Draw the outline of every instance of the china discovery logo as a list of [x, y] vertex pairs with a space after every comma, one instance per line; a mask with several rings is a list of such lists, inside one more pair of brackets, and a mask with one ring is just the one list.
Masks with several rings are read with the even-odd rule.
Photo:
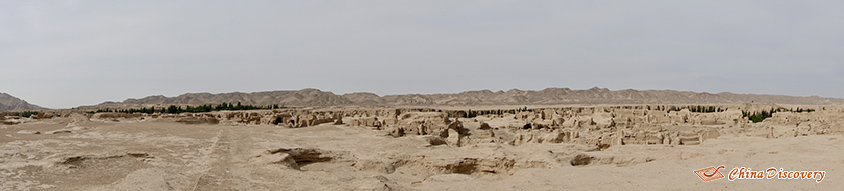
[[718, 167], [717, 168], [713, 166], [696, 170], [694, 172], [699, 178], [705, 182], [720, 179], [725, 177], [719, 170], [726, 167], [722, 165]]
[[[735, 167], [730, 172], [728, 177], [729, 181], [742, 180], [760, 180], [765, 179], [769, 180], [774, 179], [789, 180], [787, 179], [813, 180], [817, 183], [822, 182], [827, 172], [818, 170], [812, 171], [790, 171], [779, 168], [771, 167], [762, 171], [755, 171], [747, 167]], [[713, 166], [692, 171], [703, 181], [707, 182], [720, 179], [726, 177], [719, 170], [726, 167], [723, 165], [716, 167]]]

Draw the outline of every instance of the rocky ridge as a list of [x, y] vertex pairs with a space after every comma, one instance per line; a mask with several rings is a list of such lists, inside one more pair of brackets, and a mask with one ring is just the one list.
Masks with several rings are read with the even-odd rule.
[[250, 105], [269, 105], [276, 104], [292, 106], [321, 106], [344, 105], [541, 105], [564, 104], [734, 104], [757, 103], [815, 105], [844, 104], [844, 99], [835, 98], [786, 96], [778, 95], [736, 94], [727, 92], [718, 94], [668, 90], [634, 90], [630, 89], [613, 91], [605, 88], [596, 88], [584, 90], [574, 90], [567, 88], [549, 88], [537, 91], [516, 89], [495, 92], [488, 90], [472, 91], [450, 94], [412, 94], [379, 96], [373, 93], [361, 92], [338, 95], [331, 92], [314, 89], [244, 93], [239, 92], [215, 94], [207, 93], [187, 93], [175, 97], [153, 96], [137, 99], [128, 99], [119, 103], [109, 102], [100, 105], [125, 104], [203, 104], [234, 103], [239, 102]]
[[29, 103], [16, 97], [10, 95], [5, 93], [0, 93], [0, 111], [24, 110], [38, 110], [45, 109], [45, 108], [35, 105]]

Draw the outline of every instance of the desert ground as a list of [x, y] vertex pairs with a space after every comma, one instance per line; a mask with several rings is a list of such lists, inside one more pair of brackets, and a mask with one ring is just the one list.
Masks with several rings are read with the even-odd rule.
[[[711, 105], [716, 112], [691, 112], [688, 108], [675, 110], [646, 105], [534, 106], [510, 113], [512, 106], [456, 107], [338, 107], [294, 108], [252, 111], [223, 111], [204, 113], [158, 114], [89, 113], [71, 111], [28, 118], [6, 116], [0, 128], [0, 190], [714, 190], [719, 189], [762, 190], [836, 190], [844, 186], [844, 108], [837, 106]], [[811, 179], [722, 179], [704, 182], [692, 171], [718, 165], [727, 167], [718, 171], [727, 177], [733, 168], [748, 167], [757, 172], [772, 167], [792, 171], [826, 171], [822, 182]], [[778, 112], [761, 122], [754, 123], [742, 116], [742, 111], [766, 111], [770, 109], [792, 109], [797, 107], [814, 108], [814, 112]]]

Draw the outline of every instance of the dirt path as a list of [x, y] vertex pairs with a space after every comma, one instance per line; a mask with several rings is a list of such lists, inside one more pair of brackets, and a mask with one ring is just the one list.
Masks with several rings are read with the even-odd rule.
[[248, 179], [243, 176], [243, 161], [247, 160], [242, 154], [251, 144], [248, 138], [240, 137], [232, 137], [237, 135], [231, 133], [231, 128], [219, 131], [215, 142], [212, 147], [212, 152], [205, 158], [210, 161], [207, 171], [200, 176], [196, 182], [193, 190], [201, 191], [208, 190], [247, 190], [250, 188]]

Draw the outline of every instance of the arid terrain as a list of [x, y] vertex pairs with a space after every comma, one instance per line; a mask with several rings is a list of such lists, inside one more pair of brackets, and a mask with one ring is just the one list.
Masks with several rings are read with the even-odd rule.
[[[498, 105], [474, 106], [348, 106], [291, 107], [278, 109], [169, 114], [88, 113], [77, 109], [51, 111], [29, 117], [5, 116], [0, 131], [0, 190], [621, 190], [704, 190], [727, 189], [758, 190], [782, 189], [797, 190], [834, 190], [844, 186], [844, 153], [839, 151], [844, 142], [844, 107], [837, 105], [747, 104], [532, 105], [526, 106]], [[758, 171], [773, 167], [791, 171], [826, 171], [822, 181], [794, 179], [728, 180], [703, 181], [692, 171], [718, 165], [727, 166], [719, 171], [726, 177], [733, 168], [748, 167]], [[744, 113], [778, 111], [763, 121], [754, 124]]]
[[844, 190], [844, 84], [844, 28], [844, 1], [329, 1], [241, 0], [115, 1], [66, 0], [50, 1], [0, 0], [0, 191], [385, 191], [610, 190], [614, 191], [715, 190]]

